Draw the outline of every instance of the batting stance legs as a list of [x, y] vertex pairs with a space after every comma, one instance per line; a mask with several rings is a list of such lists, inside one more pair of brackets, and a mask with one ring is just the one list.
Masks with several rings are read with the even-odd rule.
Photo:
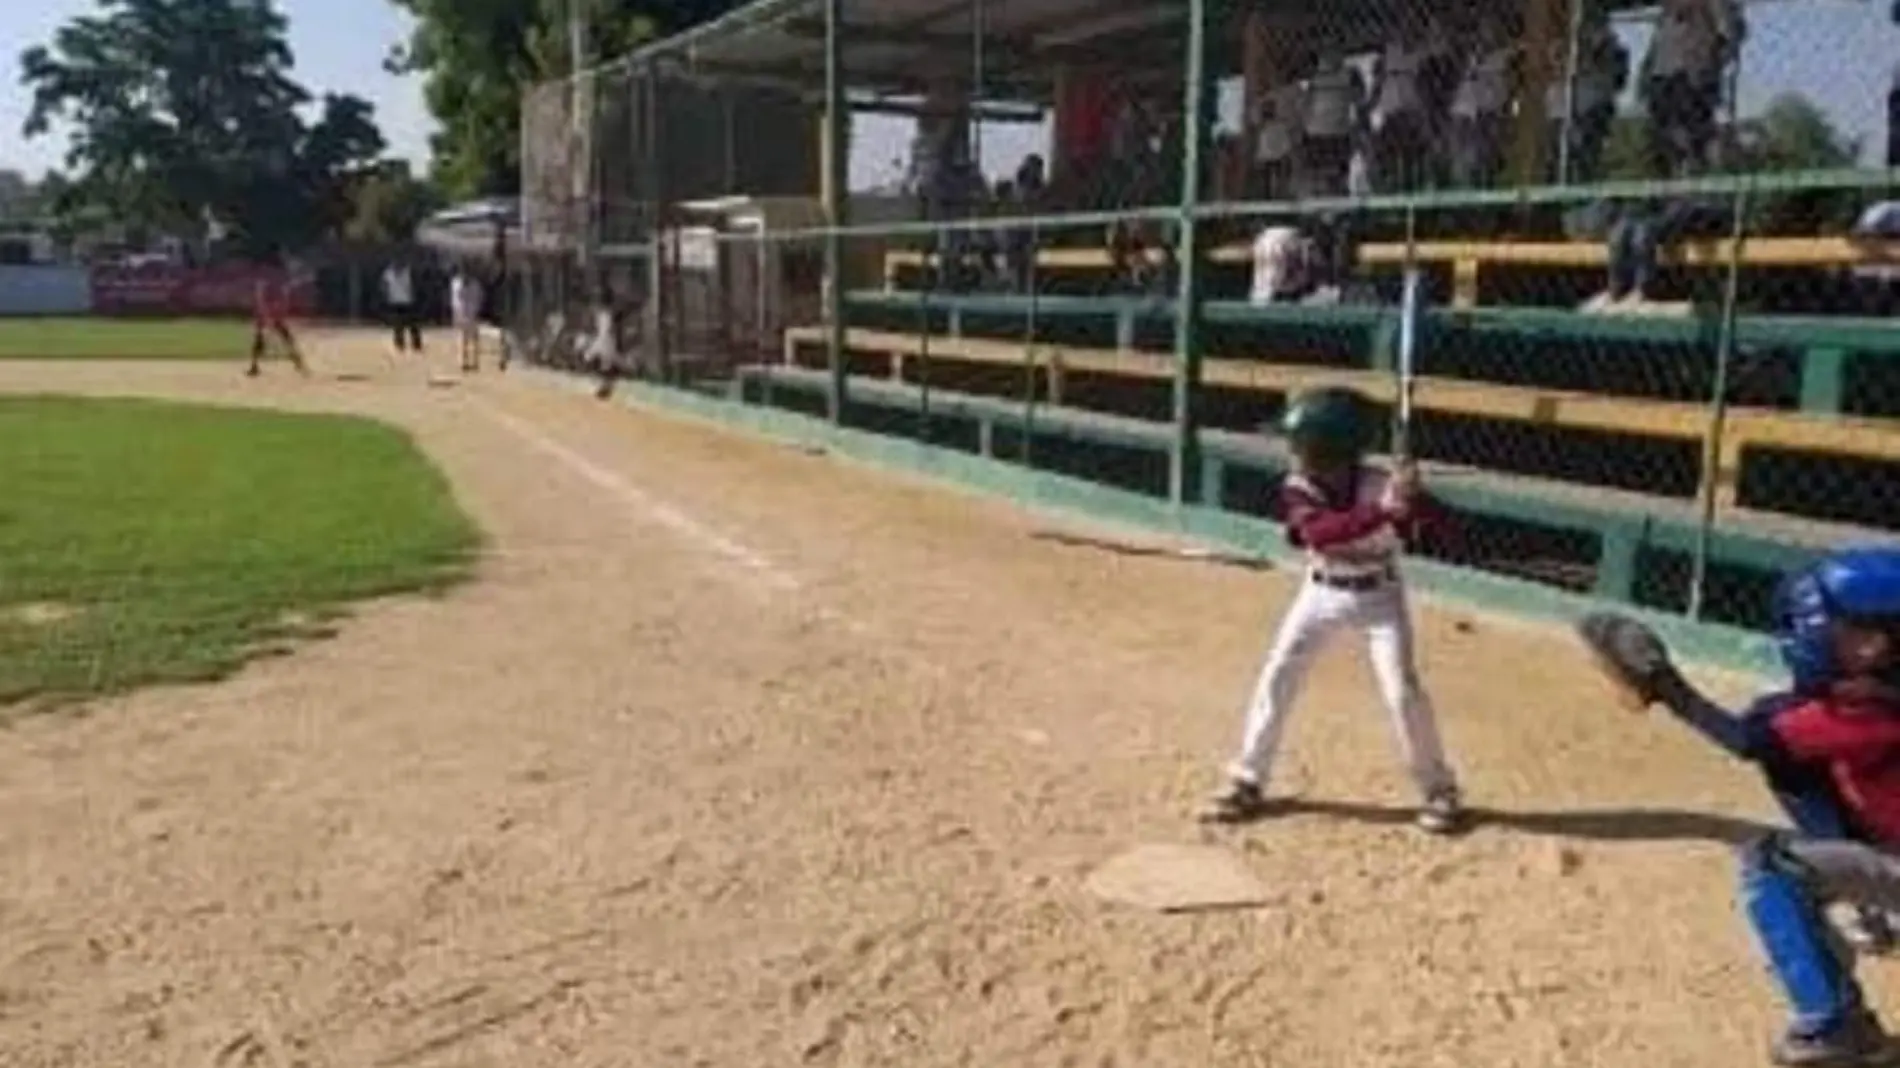
[[1386, 706], [1404, 760], [1422, 797], [1430, 798], [1456, 794], [1456, 782], [1445, 756], [1433, 709], [1417, 671], [1414, 636], [1405, 591], [1395, 576], [1373, 576], [1349, 586], [1329, 584], [1318, 576], [1309, 577], [1285, 617], [1257, 683], [1247, 719], [1241, 751], [1229, 774], [1236, 780], [1264, 788], [1289, 715], [1317, 655], [1342, 629], [1363, 631], [1380, 696]]

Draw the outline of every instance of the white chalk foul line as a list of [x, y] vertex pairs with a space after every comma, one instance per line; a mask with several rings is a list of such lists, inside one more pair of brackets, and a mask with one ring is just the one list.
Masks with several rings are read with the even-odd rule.
[[761, 554], [698, 521], [680, 509], [646, 492], [583, 454], [565, 446], [530, 425], [488, 403], [482, 401], [477, 406], [498, 425], [616, 499], [637, 515], [661, 526], [745, 572], [769, 589], [788, 592], [799, 588], [799, 581]]

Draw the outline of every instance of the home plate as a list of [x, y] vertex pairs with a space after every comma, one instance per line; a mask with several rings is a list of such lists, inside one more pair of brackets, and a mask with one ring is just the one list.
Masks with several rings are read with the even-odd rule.
[[1172, 844], [1149, 844], [1136, 847], [1099, 866], [1084, 883], [1090, 893], [1109, 901], [1166, 913], [1259, 907], [1271, 902], [1269, 890], [1231, 853], [1213, 847]]

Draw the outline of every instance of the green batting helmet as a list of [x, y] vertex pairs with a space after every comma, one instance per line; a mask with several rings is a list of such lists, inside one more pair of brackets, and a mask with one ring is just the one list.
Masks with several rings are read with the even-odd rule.
[[1298, 452], [1337, 460], [1357, 459], [1370, 445], [1369, 420], [1370, 403], [1362, 394], [1346, 388], [1320, 388], [1299, 393], [1290, 399], [1282, 419], [1281, 428], [1289, 443]]

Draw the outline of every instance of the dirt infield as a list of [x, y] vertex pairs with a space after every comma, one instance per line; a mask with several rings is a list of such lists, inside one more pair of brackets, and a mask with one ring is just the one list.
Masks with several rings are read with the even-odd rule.
[[[1051, 538], [1049, 519], [789, 449], [497, 377], [432, 390], [416, 366], [390, 372], [374, 343], [331, 338], [316, 347], [320, 378], [303, 384], [281, 369], [252, 384], [222, 365], [0, 365], [0, 389], [151, 394], [365, 412], [407, 427], [447, 471], [493, 541], [478, 581], [444, 599], [372, 605], [332, 639], [213, 687], [153, 691], [15, 727], [0, 750], [0, 1062], [10, 1066], [936, 1066], [1729, 1066], [1755, 1063], [1780, 1013], [1734, 914], [1726, 847], [1768, 808], [1755, 783], [1670, 728], [1613, 711], [1568, 642], [1550, 630], [1433, 609], [1423, 619], [1428, 673], [1474, 802], [1497, 813], [1469, 837], [1441, 843], [1410, 830], [1393, 746], [1356, 656], [1329, 656], [1291, 733], [1283, 783], [1310, 799], [1302, 814], [1211, 839], [1239, 850], [1275, 896], [1260, 910], [1167, 918], [1102, 905], [1081, 890], [1091, 868], [1133, 844], [1201, 841], [1187, 816], [1226, 754], [1265, 634], [1291, 589], [1286, 577]], [[1873, 966], [1877, 1003], [1900, 1011], [1892, 965]]]

